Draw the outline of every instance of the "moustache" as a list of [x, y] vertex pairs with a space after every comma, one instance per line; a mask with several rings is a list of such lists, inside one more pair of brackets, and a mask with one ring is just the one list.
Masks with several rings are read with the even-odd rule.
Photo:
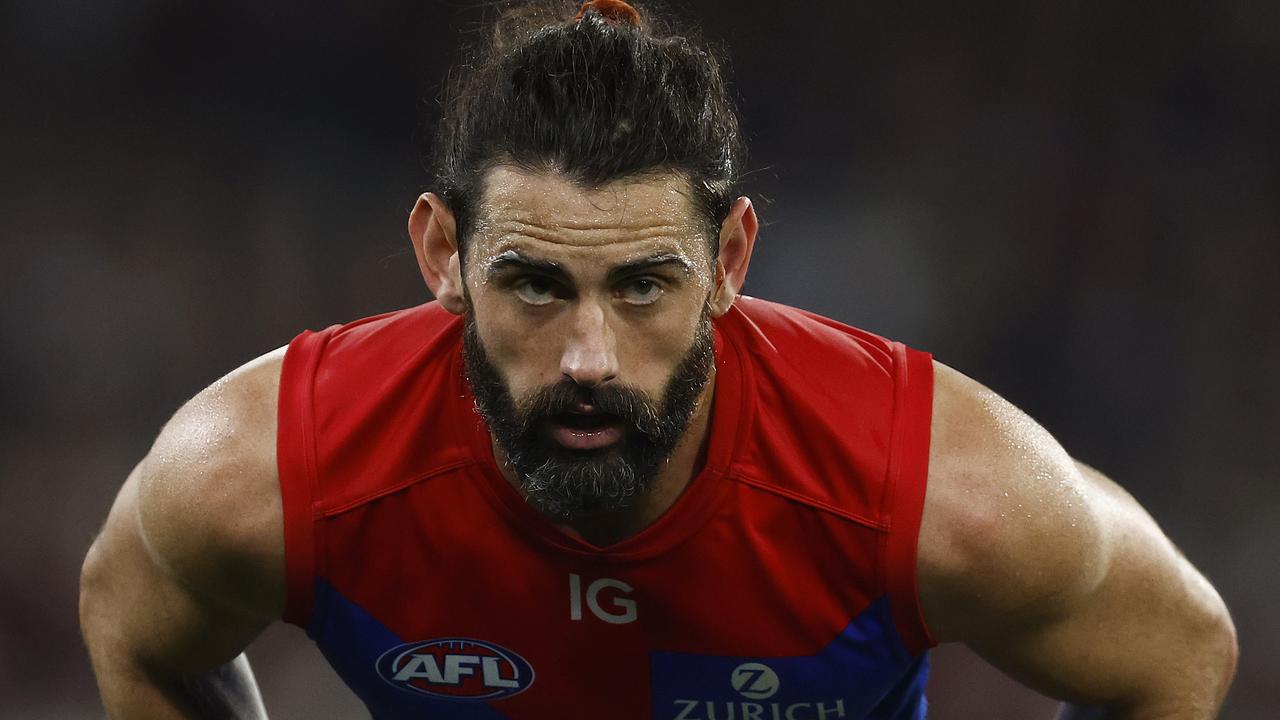
[[566, 379], [558, 383], [541, 388], [526, 396], [520, 404], [521, 430], [528, 431], [548, 420], [559, 416], [587, 414], [607, 422], [616, 418], [646, 436], [655, 436], [661, 433], [661, 408], [643, 391], [623, 386], [606, 386], [587, 388]]

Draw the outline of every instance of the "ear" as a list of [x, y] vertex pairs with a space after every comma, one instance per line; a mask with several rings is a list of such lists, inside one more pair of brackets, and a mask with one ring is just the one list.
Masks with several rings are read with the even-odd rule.
[[446, 310], [455, 314], [462, 315], [466, 308], [464, 289], [461, 273], [455, 219], [451, 211], [440, 197], [432, 193], [425, 193], [419, 197], [409, 217], [408, 231], [422, 275], [431, 291]]
[[712, 316], [718, 317], [728, 312], [744, 284], [758, 229], [758, 221], [751, 201], [746, 197], [740, 197], [734, 202], [722, 224], [719, 241], [719, 255], [716, 267], [716, 285], [710, 300]]

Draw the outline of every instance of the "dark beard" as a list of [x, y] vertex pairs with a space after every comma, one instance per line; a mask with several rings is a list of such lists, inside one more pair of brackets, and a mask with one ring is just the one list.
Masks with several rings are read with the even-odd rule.
[[[474, 395], [477, 410], [486, 421], [495, 440], [513, 466], [523, 494], [543, 512], [554, 517], [582, 517], [622, 509], [633, 498], [647, 493], [662, 464], [667, 461], [688, 427], [701, 394], [709, 379], [714, 360], [714, 345], [709, 314], [704, 310], [695, 338], [664, 389], [661, 402], [655, 402], [648, 394], [630, 387], [607, 384], [593, 389], [580, 386], [569, 379], [534, 391], [517, 406], [497, 368], [490, 362], [479, 338], [472, 314], [466, 316], [463, 352], [466, 374]], [[574, 450], [563, 447], [547, 434], [550, 419], [576, 406], [580, 402], [587, 402], [622, 421], [623, 435], [613, 446], [595, 450]]]

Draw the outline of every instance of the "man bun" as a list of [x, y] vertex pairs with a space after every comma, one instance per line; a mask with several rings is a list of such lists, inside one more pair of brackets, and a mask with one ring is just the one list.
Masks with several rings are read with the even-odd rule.
[[450, 73], [434, 148], [435, 189], [454, 212], [463, 257], [480, 208], [486, 172], [499, 165], [510, 165], [530, 172], [557, 172], [584, 189], [595, 189], [617, 180], [656, 174], [677, 174], [689, 183], [691, 201], [715, 254], [720, 225], [729, 210], [745, 154], [737, 113], [722, 73], [722, 59], [690, 23], [674, 21], [639, 1], [644, 13], [624, 0], [533, 0], [502, 5], [487, 34]]
[[639, 26], [640, 22], [640, 14], [634, 7], [622, 0], [587, 0], [582, 6], [574, 18], [574, 22], [581, 21], [588, 11], [594, 11], [607, 21], [615, 23]]

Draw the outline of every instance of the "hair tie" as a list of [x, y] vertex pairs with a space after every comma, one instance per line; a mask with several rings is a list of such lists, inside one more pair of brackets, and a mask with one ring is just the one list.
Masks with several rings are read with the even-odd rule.
[[635, 8], [623, 0], [587, 0], [574, 18], [574, 22], [581, 21], [588, 10], [595, 10], [604, 20], [618, 24], [627, 24], [638, 27], [640, 22], [640, 14]]

